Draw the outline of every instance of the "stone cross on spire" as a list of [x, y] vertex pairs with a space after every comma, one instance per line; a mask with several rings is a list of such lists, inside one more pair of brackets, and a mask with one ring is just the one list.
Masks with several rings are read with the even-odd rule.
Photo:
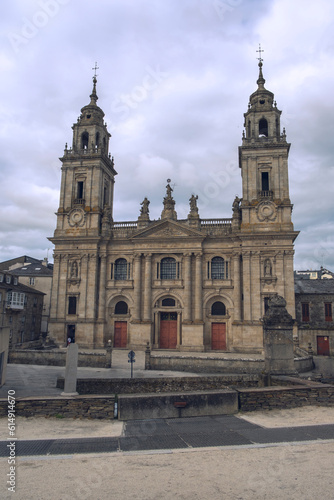
[[91, 69], [94, 70], [94, 75], [93, 80], [95, 77], [95, 80], [97, 76], [98, 76], [96, 72], [97, 69], [99, 69], [98, 65], [97, 67], [97, 62], [95, 62], [95, 66]]
[[257, 81], [258, 86], [263, 89], [264, 87], [265, 80], [262, 73], [263, 59], [261, 56], [262, 56], [262, 52], [264, 52], [265, 51], [261, 48], [261, 44], [259, 44], [259, 49], [255, 52], [258, 52], [260, 57], [256, 58], [259, 60], [258, 67], [259, 65], [259, 77]]
[[260, 57], [256, 59], [260, 60], [258, 61], [262, 63], [263, 60], [261, 56], [262, 52], [264, 52], [263, 48], [262, 50], [261, 48], [261, 44], [259, 44], [259, 49], [255, 51], [259, 53]]
[[98, 97], [96, 91], [97, 76], [96, 70], [100, 68], [97, 66], [97, 62], [95, 62], [95, 66], [91, 69], [94, 70], [93, 83], [93, 88], [91, 96], [90, 94], [91, 102], [90, 104], [96, 104], [96, 102], [98, 99]]

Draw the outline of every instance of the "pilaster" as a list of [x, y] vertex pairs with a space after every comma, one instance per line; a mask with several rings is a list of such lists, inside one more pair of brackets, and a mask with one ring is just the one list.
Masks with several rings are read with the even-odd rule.
[[184, 255], [184, 322], [191, 322], [192, 318], [191, 311], [191, 258], [192, 253], [188, 253]]
[[195, 322], [203, 322], [203, 312], [202, 295], [203, 297], [202, 283], [203, 279], [202, 274], [202, 253], [196, 253], [195, 256], [196, 259], [195, 264]]
[[140, 307], [141, 309], [141, 254], [135, 254], [134, 259], [134, 301], [133, 322], [140, 322], [141, 318]]
[[243, 255], [242, 265], [243, 281], [243, 319], [246, 321], [251, 321], [251, 286], [250, 282], [251, 278], [250, 257], [250, 252], [244, 252]]
[[237, 254], [233, 254], [233, 288], [234, 310], [234, 321], [241, 321], [241, 294], [240, 259], [240, 253], [235, 253]]
[[150, 253], [145, 254], [145, 272], [144, 295], [144, 321], [148, 322], [152, 322], [152, 315], [151, 311], [152, 303], [152, 262], [151, 264], [152, 254]]

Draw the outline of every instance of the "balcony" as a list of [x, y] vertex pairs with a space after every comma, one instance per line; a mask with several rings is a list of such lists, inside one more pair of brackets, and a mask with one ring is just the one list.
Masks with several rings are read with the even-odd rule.
[[265, 199], [272, 200], [273, 198], [273, 191], [269, 190], [258, 191], [258, 197], [261, 199]]
[[76, 206], [85, 206], [85, 199], [81, 198], [75, 198], [77, 199], [73, 199], [73, 205]]

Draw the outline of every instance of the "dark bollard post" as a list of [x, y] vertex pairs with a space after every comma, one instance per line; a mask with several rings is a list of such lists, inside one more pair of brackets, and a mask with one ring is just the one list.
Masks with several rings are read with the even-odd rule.
[[131, 363], [131, 378], [133, 378], [133, 364], [135, 361], [135, 353], [132, 349], [128, 354], [128, 362]]
[[150, 370], [151, 368], [150, 361], [151, 351], [149, 342], [147, 342], [147, 345], [145, 351], [145, 370]]
[[111, 341], [109, 338], [108, 343], [108, 344], [106, 348], [106, 368], [111, 368], [112, 366], [112, 348]]

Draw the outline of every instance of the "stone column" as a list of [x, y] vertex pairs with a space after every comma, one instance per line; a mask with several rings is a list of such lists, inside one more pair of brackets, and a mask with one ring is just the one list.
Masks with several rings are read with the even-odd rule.
[[240, 268], [240, 254], [236, 253], [237, 254], [233, 254], [233, 288], [234, 310], [234, 321], [241, 321], [241, 291]]
[[179, 348], [182, 343], [181, 326], [181, 314], [179, 311], [177, 314], [177, 346], [175, 347]]
[[66, 254], [60, 256], [59, 265], [59, 282], [58, 293], [57, 302], [58, 300], [57, 309], [57, 318], [65, 318], [67, 314], [68, 310], [67, 293], [63, 293], [67, 291], [67, 263], [68, 257]]
[[99, 295], [99, 299], [98, 318], [101, 319], [105, 319], [105, 312], [106, 280], [106, 262], [107, 258], [105, 254], [101, 256], [100, 267], [100, 274]]
[[203, 318], [203, 314], [202, 293], [202, 254], [197, 252], [196, 256], [196, 260], [195, 281], [195, 322], [202, 322]]
[[149, 342], [148, 341], [146, 346], [145, 353], [145, 370], [150, 370], [151, 367], [150, 362], [151, 351]]
[[191, 284], [191, 253], [189, 253], [184, 255], [184, 263], [185, 261], [184, 270], [184, 289], [185, 297], [184, 318], [184, 322], [191, 322], [192, 319], [191, 314], [191, 291], [192, 293]]
[[152, 292], [152, 271], [151, 260], [152, 254], [145, 254], [145, 272], [144, 295], [144, 321], [151, 322], [152, 320], [151, 306], [152, 306], [151, 302]]
[[57, 319], [59, 315], [59, 291], [60, 271], [61, 256], [55, 253], [54, 258], [54, 265], [52, 285], [51, 305], [50, 308], [50, 319]]
[[98, 291], [97, 288], [97, 280], [98, 262], [98, 258], [97, 254], [93, 253], [89, 255], [88, 267], [86, 287], [87, 293], [87, 303], [90, 306], [86, 308], [84, 317], [91, 319], [95, 319], [97, 316], [97, 305], [96, 301], [97, 297], [96, 296]]
[[284, 285], [284, 270], [283, 251], [279, 251], [276, 255], [275, 257], [275, 261], [276, 265], [275, 264], [275, 269], [277, 280], [277, 287], [276, 289], [278, 294], [284, 297], [285, 296]]
[[88, 278], [89, 271], [88, 267], [89, 263], [89, 258], [88, 254], [84, 254], [81, 259], [81, 266], [80, 264], [81, 271], [82, 289], [81, 287], [82, 292], [82, 296], [80, 296], [80, 311], [82, 311], [82, 317], [85, 317], [85, 314], [87, 302], [87, 298]]
[[287, 311], [291, 314], [294, 319], [296, 315], [295, 308], [295, 304], [294, 281], [294, 265], [293, 267], [294, 250], [289, 250], [284, 252], [284, 258], [283, 262], [284, 266], [284, 296], [286, 300], [287, 304]]
[[251, 293], [251, 319], [254, 321], [260, 321], [261, 317], [261, 299], [260, 288], [261, 290], [260, 281], [260, 256], [259, 252], [253, 252], [251, 255], [250, 267], [251, 271], [251, 279], [250, 283]]
[[136, 322], [140, 322], [141, 318], [140, 310], [141, 302], [141, 254], [135, 254], [134, 259], [134, 303], [133, 320]]
[[60, 395], [69, 396], [74, 396], [79, 394], [76, 392], [77, 378], [78, 354], [78, 344], [71, 344], [67, 347], [66, 360], [65, 378], [64, 387], [64, 392]]
[[251, 280], [250, 257], [250, 252], [244, 252], [243, 255], [243, 263], [242, 267], [243, 277], [243, 312], [244, 310], [243, 318], [246, 322], [251, 320], [251, 296], [250, 298], [251, 292]]
[[160, 340], [159, 337], [159, 323], [160, 325], [159, 318], [160, 312], [156, 311], [154, 313], [154, 332], [153, 347], [158, 349]]

